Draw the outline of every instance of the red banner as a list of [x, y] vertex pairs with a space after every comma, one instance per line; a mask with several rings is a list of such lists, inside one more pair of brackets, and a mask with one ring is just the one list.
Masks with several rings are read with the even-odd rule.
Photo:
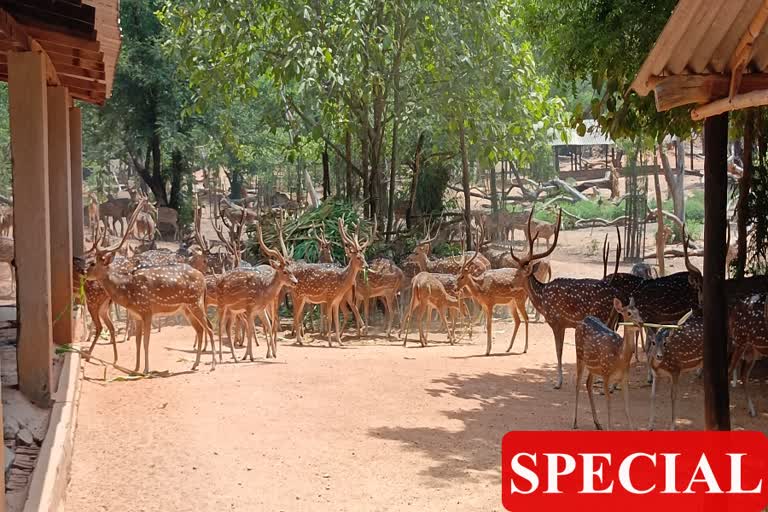
[[755, 512], [768, 506], [768, 439], [760, 432], [531, 432], [507, 432], [502, 441], [502, 503], [510, 511], [586, 509], [590, 507], [617, 507], [620, 512], [638, 511], [655, 512], [650, 507], [681, 512], [692, 510]]

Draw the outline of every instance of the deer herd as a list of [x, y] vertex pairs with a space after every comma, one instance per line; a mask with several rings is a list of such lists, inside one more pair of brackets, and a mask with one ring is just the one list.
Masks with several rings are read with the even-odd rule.
[[[74, 263], [74, 288], [88, 310], [96, 330], [89, 348], [91, 354], [105, 324], [109, 332], [115, 363], [118, 359], [114, 327], [109, 314], [112, 303], [126, 309], [135, 323], [136, 353], [135, 372], [139, 372], [143, 347], [143, 372], [149, 373], [149, 344], [153, 317], [181, 313], [195, 330], [195, 370], [210, 346], [212, 370], [217, 362], [214, 339], [218, 337], [218, 363], [223, 361], [224, 334], [229, 341], [229, 356], [237, 362], [236, 344], [246, 346], [242, 360], [254, 358], [253, 344], [259, 345], [255, 322], [258, 317], [266, 342], [266, 358], [276, 358], [281, 306], [288, 298], [293, 306], [292, 329], [298, 345], [305, 343], [305, 309], [320, 306], [320, 334], [340, 346], [349, 313], [356, 319], [358, 335], [367, 330], [370, 300], [381, 299], [386, 315], [386, 336], [390, 337], [395, 312], [400, 312], [400, 337], [405, 347], [413, 319], [418, 326], [420, 346], [427, 346], [432, 315], [436, 310], [452, 345], [456, 340], [456, 323], [467, 322], [471, 331], [474, 311], [485, 316], [486, 355], [492, 354], [494, 307], [507, 306], [515, 324], [506, 352], [512, 351], [521, 322], [524, 326], [525, 343], [522, 354], [528, 350], [528, 302], [552, 329], [557, 361], [556, 389], [563, 387], [563, 354], [566, 329], [575, 329], [576, 389], [573, 428], [577, 428], [579, 389], [584, 376], [595, 427], [603, 428], [597, 417], [592, 385], [601, 379], [607, 406], [607, 429], [612, 427], [610, 406], [611, 384], [620, 383], [628, 422], [631, 429], [628, 375], [633, 358], [639, 362], [638, 338], [645, 354], [651, 385], [650, 428], [654, 428], [657, 381], [662, 377], [670, 378], [672, 407], [671, 429], [675, 429], [678, 380], [682, 373], [700, 369], [703, 361], [703, 324], [700, 303], [702, 274], [685, 255], [687, 271], [654, 278], [648, 265], [638, 263], [630, 273], [619, 272], [620, 236], [614, 272], [608, 274], [609, 245], [603, 244], [603, 278], [553, 277], [548, 258], [557, 247], [561, 223], [560, 214], [554, 224], [533, 221], [533, 211], [527, 213], [523, 227], [527, 248], [525, 254], [490, 247], [485, 232], [499, 232], [499, 225], [482, 223], [478, 226], [475, 249], [453, 257], [433, 258], [431, 228], [400, 267], [387, 257], [366, 261], [365, 253], [376, 237], [376, 226], [361, 240], [360, 228], [338, 219], [338, 229], [346, 259], [344, 264], [333, 262], [332, 246], [321, 229], [315, 235], [319, 251], [319, 263], [294, 260], [283, 239], [281, 225], [276, 225], [277, 248], [266, 245], [258, 218], [253, 218], [246, 209], [223, 206], [221, 213], [224, 229], [215, 229], [226, 256], [214, 253], [201, 231], [201, 208], [196, 210], [193, 246], [177, 252], [151, 249], [129, 255], [122, 251], [131, 232], [153, 239], [157, 212], [142, 197], [129, 215], [118, 242], [106, 246], [108, 228], [100, 229], [99, 219], [109, 212], [93, 207], [94, 225], [92, 247]], [[735, 380], [739, 368], [750, 416], [757, 414], [749, 390], [749, 377], [756, 360], [768, 355], [768, 304], [762, 295], [729, 298], [730, 368]], [[252, 225], [265, 263], [254, 267], [242, 260], [242, 234], [245, 224]], [[208, 308], [216, 308], [216, 323], [209, 320]], [[536, 248], [542, 237], [547, 247], [540, 253]], [[117, 218], [126, 214], [124, 210], [112, 212]]]

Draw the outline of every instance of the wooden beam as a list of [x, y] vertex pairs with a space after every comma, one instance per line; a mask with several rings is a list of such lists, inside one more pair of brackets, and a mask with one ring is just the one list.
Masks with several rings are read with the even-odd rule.
[[[679, 75], [667, 77], [654, 77], [655, 98], [657, 111], [665, 111], [677, 107], [690, 104], [702, 104], [726, 97], [729, 92], [730, 79], [727, 75], [715, 74], [708, 75]], [[746, 93], [768, 89], [768, 73], [750, 73], [742, 76], [739, 92]]]
[[764, 105], [768, 105], [768, 89], [765, 89], [743, 94], [739, 94], [731, 99], [727, 97], [698, 107], [692, 110], [691, 117], [694, 120], [700, 120], [726, 112]]
[[703, 343], [704, 347], [703, 362], [704, 371], [703, 380], [705, 399], [705, 421], [707, 430], [730, 430], [728, 366], [728, 333], [727, 302], [725, 290], [725, 269], [727, 217], [727, 169], [728, 113], [706, 118], [704, 130], [705, 170], [705, 206], [703, 286]]
[[70, 156], [72, 212], [72, 247], [73, 255], [81, 257], [84, 253], [84, 220], [83, 195], [82, 150], [82, 119], [80, 107], [71, 107], [69, 110], [70, 138]]
[[763, 0], [756, 14], [749, 25], [731, 56], [729, 63], [729, 68], [731, 71], [731, 76], [728, 99], [733, 99], [738, 92], [743, 73], [752, 58], [754, 41], [762, 31], [768, 19], [768, 0]]
[[19, 388], [24, 395], [40, 406], [48, 406], [52, 389], [52, 359], [53, 355], [50, 268], [50, 237], [48, 135], [48, 118], [45, 59], [40, 52], [12, 52], [9, 56], [9, 99], [14, 205], [15, 260], [17, 270], [19, 321], [17, 359]]
[[48, 87], [48, 139], [49, 171], [50, 235], [51, 289], [51, 302], [52, 314], [56, 320], [53, 326], [53, 341], [58, 344], [71, 344], [73, 339], [72, 274], [72, 226], [71, 175], [69, 103], [69, 95], [65, 86]]

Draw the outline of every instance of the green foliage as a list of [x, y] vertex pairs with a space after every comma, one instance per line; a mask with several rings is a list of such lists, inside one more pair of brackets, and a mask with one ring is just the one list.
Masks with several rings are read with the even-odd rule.
[[451, 176], [451, 171], [445, 164], [433, 164], [431, 163], [422, 169], [417, 186], [416, 193], [416, 210], [424, 214], [433, 214], [442, 212], [444, 206], [443, 201], [443, 197]]
[[637, 134], [644, 133], [660, 140], [668, 133], [688, 137], [693, 124], [686, 108], [657, 113], [652, 95], [641, 97], [633, 92], [627, 92], [642, 63], [651, 49], [678, 0], [617, 0], [609, 2], [594, 0], [575, 2], [571, 0], [523, 0], [524, 25], [543, 56], [547, 68], [555, 78], [559, 92], [571, 91], [572, 126], [584, 129], [583, 120], [590, 118], [597, 120], [602, 131], [611, 134], [615, 139], [623, 137], [634, 138]]
[[[297, 260], [302, 259], [312, 262], [316, 262], [319, 254], [318, 244], [315, 238], [322, 227], [326, 239], [331, 242], [334, 261], [343, 262], [346, 258], [338, 225], [338, 219], [343, 219], [349, 236], [354, 236], [354, 226], [360, 224], [360, 238], [362, 243], [370, 234], [371, 224], [359, 217], [359, 206], [339, 200], [328, 200], [316, 209], [307, 211], [297, 218], [289, 220], [283, 226], [282, 232], [286, 247], [289, 251], [293, 248], [293, 258]], [[277, 233], [277, 224], [273, 222], [264, 222], [262, 226], [264, 241], [268, 247], [278, 249], [279, 245]], [[247, 247], [250, 258], [257, 261], [262, 259], [260, 248], [255, 230], [250, 230], [248, 234], [249, 240]]]

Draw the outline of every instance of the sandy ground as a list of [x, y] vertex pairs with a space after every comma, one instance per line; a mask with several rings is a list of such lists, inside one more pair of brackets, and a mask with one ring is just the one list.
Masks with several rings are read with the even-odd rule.
[[[323, 340], [302, 348], [281, 340], [276, 361], [264, 360], [265, 346], [257, 348], [261, 358], [255, 363], [221, 364], [212, 373], [208, 364], [191, 374], [193, 331], [188, 327], [167, 327], [153, 335], [150, 349], [152, 369], [171, 371], [172, 377], [102, 383], [103, 369], [86, 365], [66, 511], [73, 512], [130, 510], [135, 511], [385, 511], [477, 511], [500, 510], [500, 440], [508, 430], [568, 430], [573, 420], [575, 354], [572, 331], [567, 334], [564, 360], [566, 379], [562, 390], [554, 390], [555, 356], [551, 330], [544, 324], [531, 324], [529, 353], [521, 354], [521, 337], [512, 354], [503, 354], [511, 334], [512, 322], [495, 322], [495, 357], [483, 357], [485, 334], [477, 327], [472, 341], [465, 336], [456, 347], [439, 342], [422, 349], [415, 344], [404, 349], [397, 341], [374, 335], [358, 342], [349, 331], [344, 348], [328, 348]], [[602, 232], [565, 233], [553, 267], [556, 275], [595, 275], [602, 272], [598, 257], [584, 248], [592, 237], [602, 241]], [[681, 379], [678, 428], [703, 428], [703, 392], [697, 377], [688, 375]], [[754, 384], [759, 418], [748, 418], [741, 389], [732, 393], [733, 428], [768, 431], [768, 405], [762, 385]], [[645, 366], [635, 362], [630, 387], [635, 425], [644, 428], [648, 422], [650, 386], [645, 382]], [[668, 383], [661, 384], [656, 427], [668, 427], [670, 410]], [[627, 428], [619, 393], [613, 401], [614, 427]], [[588, 401], [582, 393], [580, 427], [592, 430]], [[120, 361], [133, 366], [133, 342], [120, 344]], [[605, 421], [605, 398], [597, 395], [598, 415]], [[112, 349], [100, 344], [96, 354], [109, 359]]]

